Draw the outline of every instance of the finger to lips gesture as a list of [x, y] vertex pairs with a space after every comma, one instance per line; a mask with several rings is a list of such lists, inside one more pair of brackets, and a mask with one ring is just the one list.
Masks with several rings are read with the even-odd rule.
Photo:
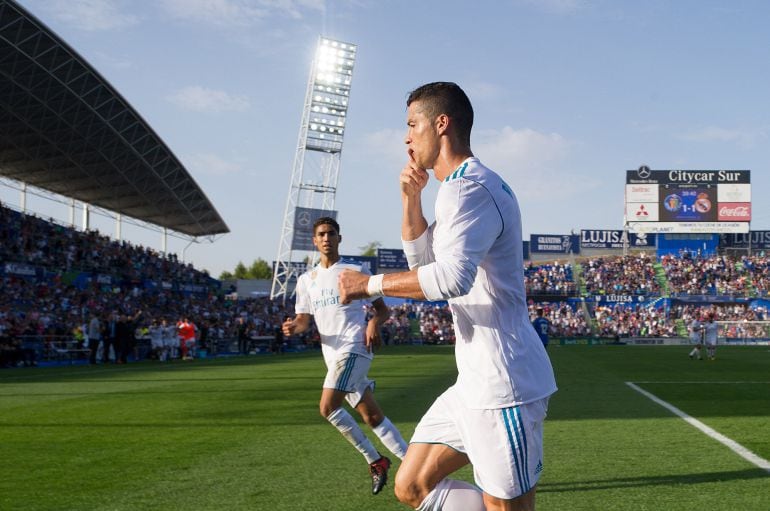
[[409, 160], [401, 171], [400, 178], [400, 184], [402, 193], [409, 195], [418, 195], [427, 184], [429, 179], [428, 172], [415, 161], [412, 151], [408, 151]]

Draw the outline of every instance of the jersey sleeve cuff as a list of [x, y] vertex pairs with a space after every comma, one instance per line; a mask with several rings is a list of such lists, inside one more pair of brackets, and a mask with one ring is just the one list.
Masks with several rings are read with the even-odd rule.
[[424, 258], [430, 249], [430, 242], [429, 233], [430, 229], [428, 227], [417, 239], [410, 241], [402, 240], [402, 244], [409, 267], [411, 269], [424, 263]]
[[433, 301], [437, 301], [446, 299], [441, 292], [435, 272], [435, 264], [431, 264], [424, 266], [420, 266], [417, 270], [418, 279], [421, 289], [427, 300]]

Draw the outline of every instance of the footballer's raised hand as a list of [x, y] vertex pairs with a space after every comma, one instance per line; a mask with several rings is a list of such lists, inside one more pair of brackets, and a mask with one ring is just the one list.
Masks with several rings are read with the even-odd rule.
[[400, 174], [400, 186], [402, 194], [409, 197], [418, 196], [428, 183], [429, 177], [428, 172], [415, 161], [413, 153], [409, 148], [408, 153], [409, 159]]

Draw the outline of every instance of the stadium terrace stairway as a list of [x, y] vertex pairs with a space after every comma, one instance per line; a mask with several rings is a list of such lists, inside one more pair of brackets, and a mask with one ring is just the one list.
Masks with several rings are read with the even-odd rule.
[[579, 296], [583, 297], [587, 296], [587, 290], [583, 276], [583, 268], [581, 264], [577, 263], [573, 265], [574, 270], [573, 274], [573, 278], [576, 284], [578, 291]]
[[[576, 288], [578, 291], [578, 296], [584, 297], [588, 297], [588, 292], [583, 275], [583, 268], [581, 264], [577, 263], [573, 264], [574, 269], [573, 278], [576, 284]], [[581, 305], [585, 318], [587, 318], [587, 324], [590, 329], [592, 336], [597, 336], [599, 329], [598, 323], [592, 310], [588, 306], [585, 301], [582, 301]]]
[[747, 267], [740, 261], [736, 261], [735, 266], [738, 273], [745, 276], [745, 292], [746, 296], [751, 297], [757, 297], [758, 295], [757, 291], [752, 282], [751, 273]]
[[685, 321], [680, 318], [679, 318], [675, 320], [675, 326], [677, 334], [680, 337], [686, 338], [688, 337], [688, 333], [687, 328], [684, 322]]
[[656, 276], [656, 280], [660, 287], [660, 293], [662, 297], [669, 297], [670, 295], [669, 285], [665, 270], [660, 262], [655, 262], [653, 266]]

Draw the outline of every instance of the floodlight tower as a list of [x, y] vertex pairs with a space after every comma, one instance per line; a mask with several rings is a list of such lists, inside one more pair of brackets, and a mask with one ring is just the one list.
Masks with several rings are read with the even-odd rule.
[[314, 249], [312, 242], [312, 223], [320, 216], [336, 216], [334, 209], [352, 77], [356, 56], [356, 45], [320, 37], [311, 68], [287, 198], [271, 290], [271, 300], [282, 296], [285, 301], [289, 281], [295, 276], [295, 267], [292, 263], [299, 262]]

